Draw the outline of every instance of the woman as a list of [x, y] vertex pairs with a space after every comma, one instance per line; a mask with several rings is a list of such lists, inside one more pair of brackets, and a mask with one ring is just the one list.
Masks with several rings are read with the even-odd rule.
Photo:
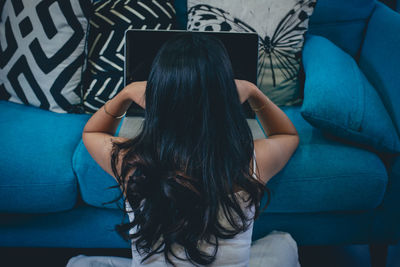
[[[284, 167], [298, 146], [299, 137], [295, 128], [287, 116], [252, 83], [234, 78], [230, 60], [222, 43], [216, 39], [201, 33], [183, 33], [165, 43], [154, 60], [148, 82], [132, 82], [93, 115], [85, 126], [82, 137], [85, 145], [90, 154], [103, 169], [117, 180], [121, 187], [131, 223], [120, 225], [117, 229], [132, 240], [132, 263], [122, 260], [121, 264], [136, 266], [164, 266], [168, 263], [177, 266], [209, 265], [218, 266], [248, 266], [253, 222], [259, 213], [260, 201], [264, 194], [266, 182]], [[134, 139], [128, 139], [114, 136], [119, 122], [133, 101], [145, 109], [145, 118], [142, 130]], [[256, 113], [268, 138], [254, 140], [241, 106], [247, 100]], [[82, 266], [94, 259], [80, 256], [70, 260], [69, 266]], [[110, 257], [106, 260], [115, 264], [119, 259]], [[295, 259], [294, 264], [298, 264], [296, 255]]]

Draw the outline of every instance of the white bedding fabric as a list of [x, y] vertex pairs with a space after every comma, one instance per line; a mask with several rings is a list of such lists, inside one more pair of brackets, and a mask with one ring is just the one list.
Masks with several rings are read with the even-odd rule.
[[[296, 243], [289, 233], [274, 231], [272, 233], [254, 242], [251, 247], [250, 254], [250, 258], [249, 267], [299, 267], [300, 265], [298, 258], [298, 252]], [[105, 256], [91, 256], [79, 255], [70, 259], [66, 267], [130, 267], [132, 263], [132, 260], [128, 258]]]

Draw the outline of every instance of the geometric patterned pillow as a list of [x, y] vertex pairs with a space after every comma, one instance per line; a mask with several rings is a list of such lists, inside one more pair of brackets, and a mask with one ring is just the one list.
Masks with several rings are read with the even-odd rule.
[[91, 0], [56, 0], [52, 1], [36, 0], [23, 1], [19, 0], [6, 0], [1, 2], [0, 39], [0, 99], [22, 104], [27, 104], [60, 113], [82, 113], [82, 86], [81, 82], [82, 72], [82, 66], [84, 62], [84, 53], [85, 39], [88, 22], [87, 18], [91, 5]]
[[84, 107], [86, 113], [94, 113], [108, 100], [114, 97], [124, 86], [124, 45], [125, 43], [124, 36], [126, 29], [150, 29], [167, 30], [175, 28], [176, 21], [175, 11], [171, 0], [142, 0], [138, 1], [98, 1], [93, 4], [95, 11], [89, 22], [88, 43], [87, 51], [88, 57], [88, 63], [84, 77]]
[[274, 103], [281, 106], [299, 104], [301, 100], [298, 77], [301, 56], [304, 40], [304, 36], [308, 28], [308, 21], [313, 12], [317, 0], [217, 0], [188, 0], [188, 18], [187, 29], [193, 31], [217, 31], [240, 32], [256, 32], [259, 36], [258, 86], [264, 94], [268, 96]]

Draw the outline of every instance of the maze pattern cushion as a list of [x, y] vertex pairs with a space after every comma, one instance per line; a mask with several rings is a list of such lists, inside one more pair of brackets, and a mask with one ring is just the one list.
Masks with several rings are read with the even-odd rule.
[[94, 112], [100, 108], [106, 101], [114, 97], [124, 86], [123, 76], [124, 58], [124, 34], [127, 29], [145, 29], [166, 30], [175, 28], [175, 10], [171, 1], [159, 0], [142, 0], [140, 1], [99, 1], [94, 4], [94, 14], [90, 21], [88, 43], [88, 66], [85, 77], [85, 88], [84, 101], [85, 111], [89, 113]]
[[1, 4], [2, 8], [0, 26], [0, 99], [22, 104], [27, 104], [60, 113], [72, 112], [78, 112], [82, 97], [81, 74], [84, 57], [85, 34], [87, 27], [87, 12], [90, 8], [90, 0], [54, 0], [50, 1], [36, 0], [25, 1], [19, 0], [6, 0]]
[[278, 105], [293, 105], [301, 102], [301, 95], [299, 91], [298, 75], [300, 64], [301, 52], [304, 41], [304, 35], [308, 28], [308, 21], [314, 10], [316, 0], [277, 0], [271, 1], [249, 0], [223, 0], [219, 1], [209, 0], [188, 0], [188, 30], [242, 32], [257, 32], [259, 37], [258, 87], [274, 102]]

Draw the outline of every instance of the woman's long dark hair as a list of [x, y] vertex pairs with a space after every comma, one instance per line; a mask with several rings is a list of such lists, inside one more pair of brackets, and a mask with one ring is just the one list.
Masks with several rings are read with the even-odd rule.
[[[190, 262], [204, 265], [212, 263], [215, 259], [218, 248], [218, 239], [232, 238], [237, 234], [247, 230], [253, 218], [247, 218], [233, 189], [234, 185], [248, 193], [248, 209], [255, 204], [255, 214], [254, 218], [258, 218], [260, 201], [264, 194], [265, 186], [253, 178], [250, 166], [254, 147], [252, 135], [240, 102], [229, 57], [223, 44], [215, 38], [201, 33], [182, 33], [164, 44], [154, 59], [145, 94], [146, 108], [142, 130], [136, 137], [121, 143], [113, 143], [111, 165], [126, 198], [134, 213], [134, 222], [119, 225], [116, 230], [135, 241], [136, 248], [141, 255], [147, 254], [142, 261], [157, 253], [163, 253], [167, 262], [173, 264], [168, 255], [178, 258], [171, 249], [172, 244], [182, 245]], [[204, 241], [216, 249], [210, 255], [199, 249], [199, 241]], [[221, 208], [232, 227], [226, 228], [219, 221], [217, 216]], [[117, 172], [118, 156], [123, 151], [121, 173]], [[133, 235], [127, 232], [136, 225], [137, 231]], [[126, 177], [131, 168], [136, 168], [131, 177]], [[162, 243], [155, 247], [159, 238]]]

